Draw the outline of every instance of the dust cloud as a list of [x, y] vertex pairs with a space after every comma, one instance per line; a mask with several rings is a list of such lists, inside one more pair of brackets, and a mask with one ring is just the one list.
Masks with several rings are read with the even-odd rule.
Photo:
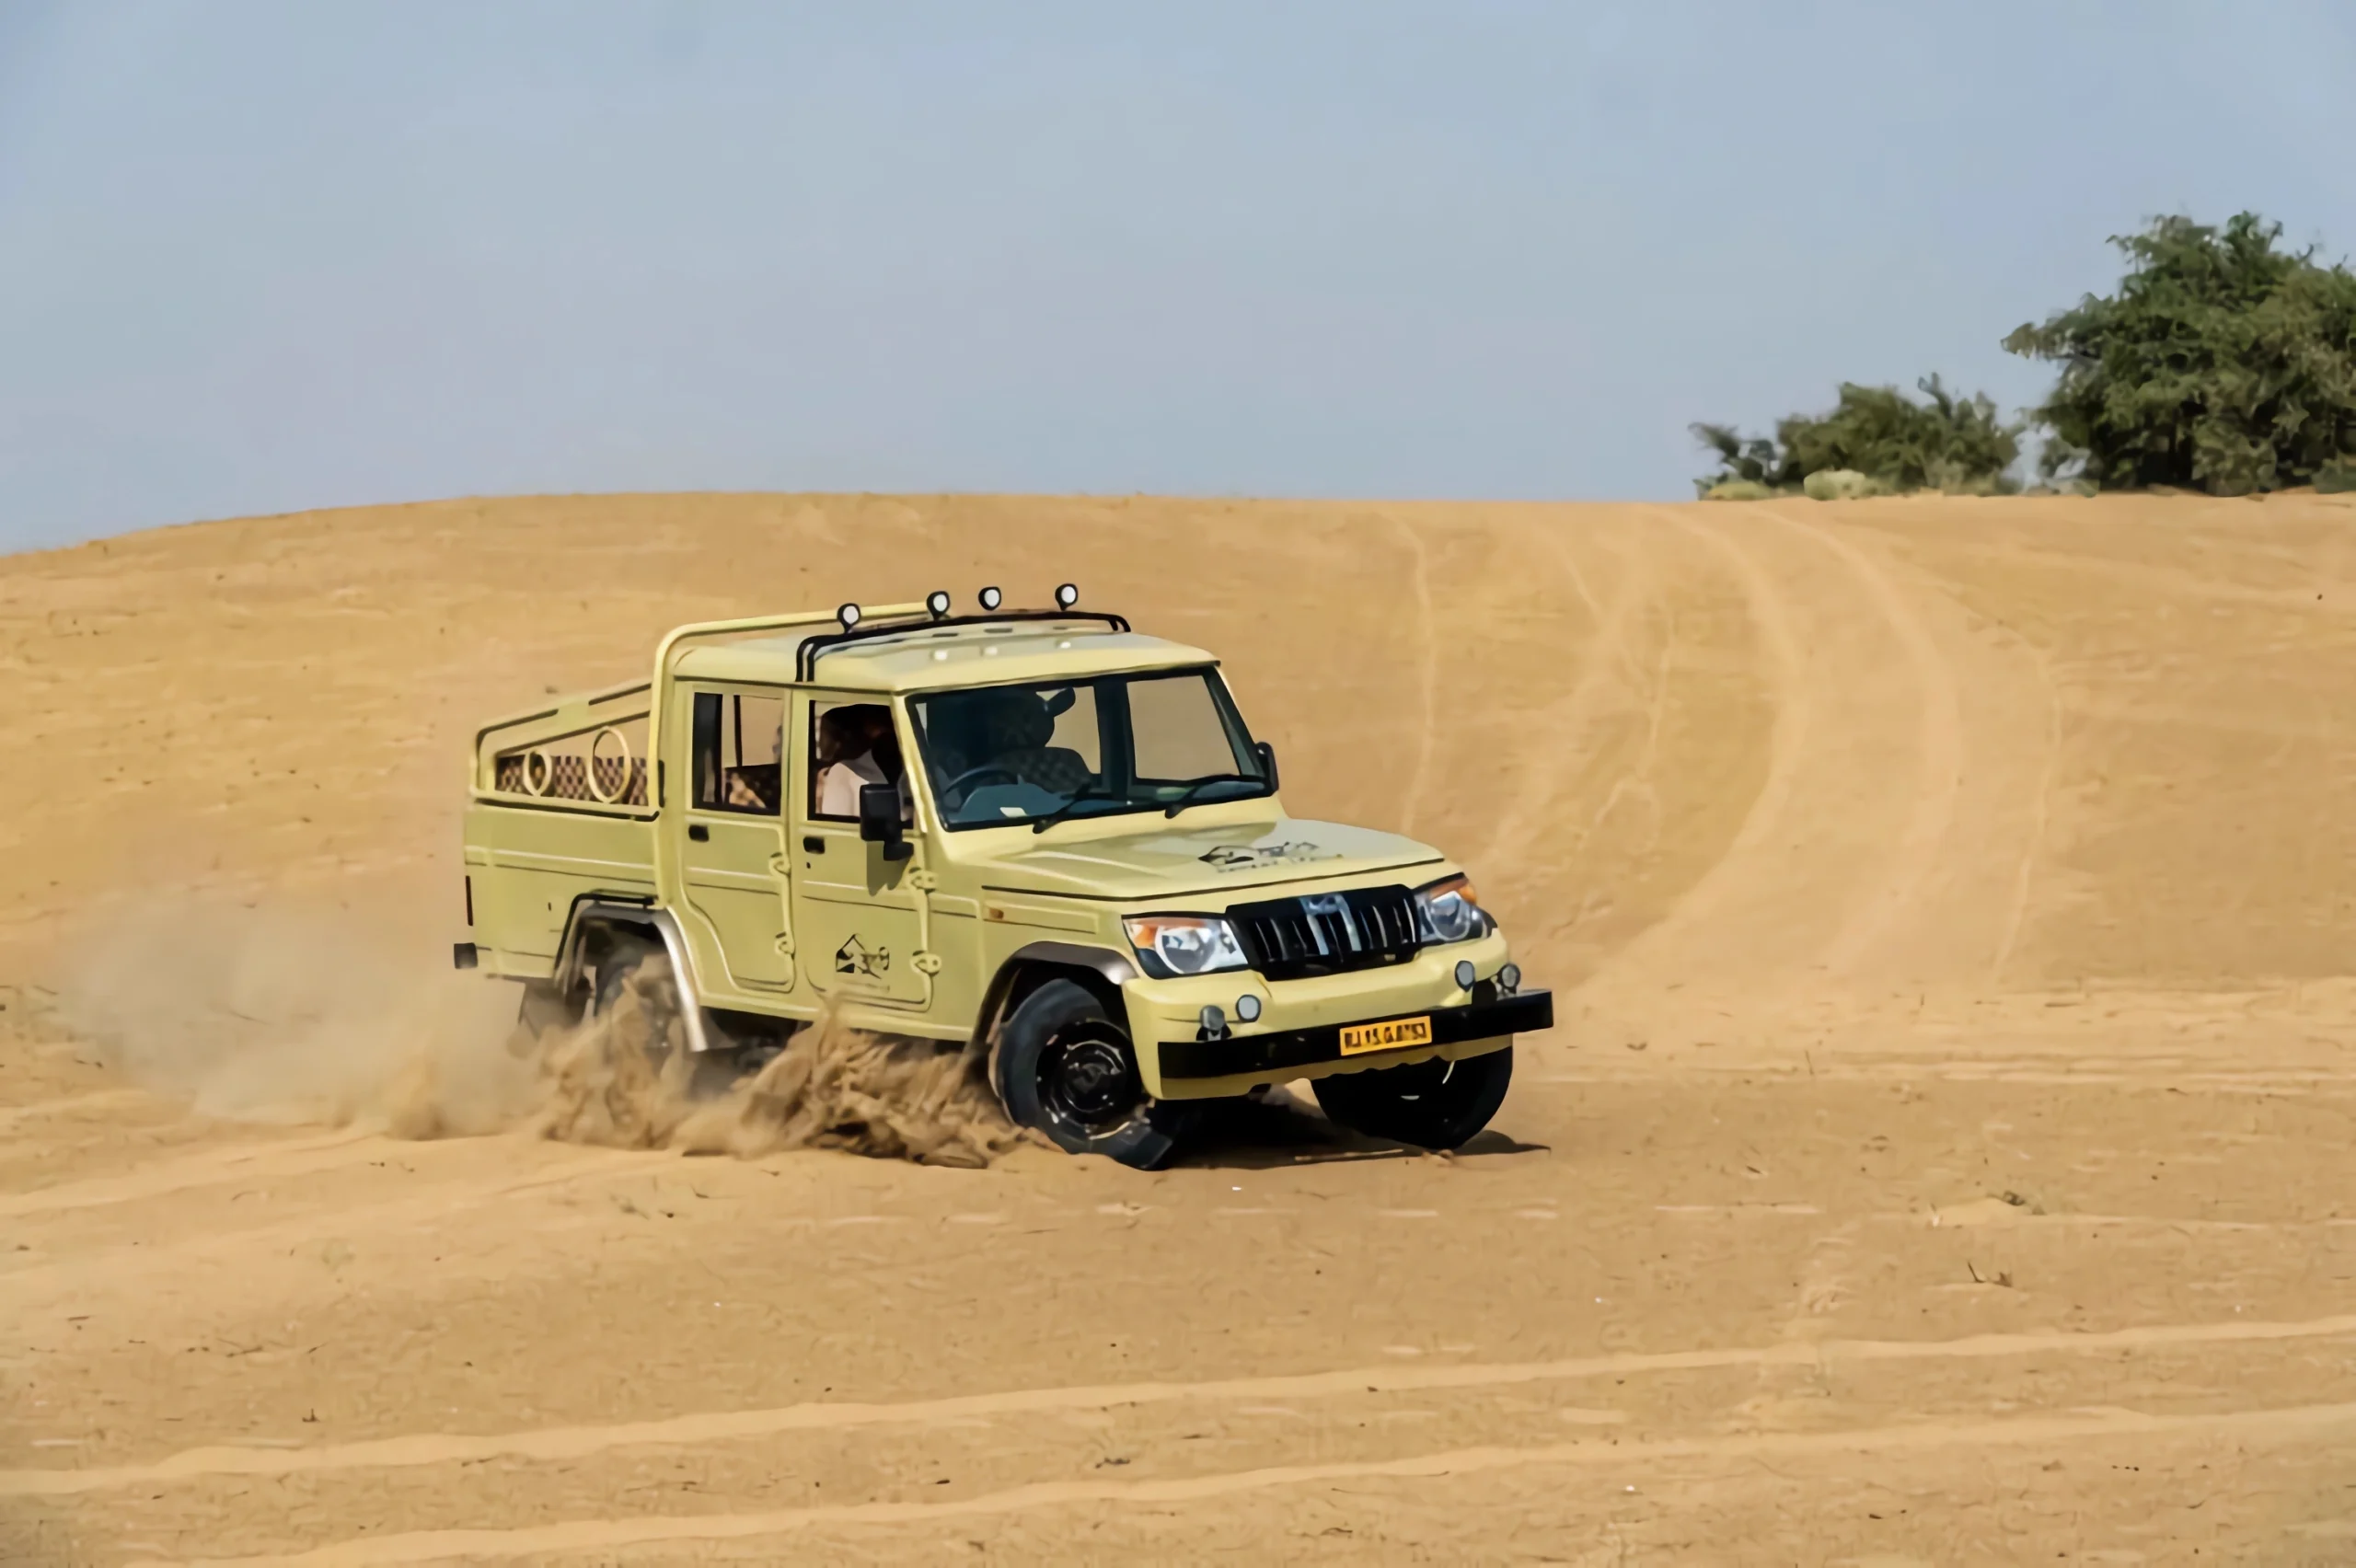
[[642, 966], [629, 975], [612, 1009], [557, 1035], [540, 1055], [546, 1095], [532, 1123], [543, 1136], [580, 1143], [753, 1158], [793, 1148], [817, 1147], [948, 1166], [985, 1166], [1028, 1138], [1009, 1122], [987, 1088], [980, 1052], [870, 1035], [824, 1014], [756, 1072], [714, 1091], [701, 1065], [685, 1050], [675, 986], [662, 969]]
[[534, 1037], [515, 1024], [516, 986], [431, 968], [429, 956], [387, 941], [340, 911], [193, 906], [155, 911], [86, 939], [83, 960], [59, 988], [56, 1015], [75, 1037], [96, 1046], [105, 1066], [144, 1089], [222, 1120], [361, 1127], [411, 1140], [516, 1132], [580, 1144], [749, 1159], [807, 1147], [964, 1168], [984, 1166], [1024, 1141], [988, 1091], [978, 1052], [870, 1035], [822, 1017], [752, 1073], [737, 1076], [730, 1061], [687, 1053], [673, 982], [658, 966], [634, 971], [605, 1013]]
[[501, 1050], [505, 1028], [499, 999], [461, 983], [465, 977], [424, 969], [425, 957], [339, 910], [191, 903], [155, 908], [86, 934], [58, 992], [58, 1018], [76, 1037], [96, 1046], [105, 1066], [153, 1092], [181, 1101], [203, 1115], [247, 1122], [370, 1126], [412, 1137], [480, 1134], [512, 1125], [532, 1104], [533, 1066]]

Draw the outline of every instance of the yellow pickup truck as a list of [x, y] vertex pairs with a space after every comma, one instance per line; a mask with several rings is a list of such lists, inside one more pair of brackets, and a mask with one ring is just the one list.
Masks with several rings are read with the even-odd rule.
[[572, 697], [477, 732], [463, 837], [469, 941], [456, 945], [457, 965], [525, 983], [524, 1014], [543, 1026], [611, 1006], [622, 974], [650, 963], [668, 968], [687, 1048], [721, 1065], [773, 1055], [825, 1009], [853, 1028], [987, 1048], [990, 1081], [1011, 1117], [1066, 1147], [1149, 1168], [1169, 1158], [1195, 1103], [1306, 1078], [1329, 1118], [1374, 1137], [1428, 1147], [1457, 1147], [1486, 1125], [1507, 1091], [1514, 1035], [1552, 1026], [1551, 993], [1528, 986], [1466, 876], [1436, 849], [1389, 833], [1286, 816], [1273, 748], [1253, 738], [1211, 653], [1136, 631], [1122, 616], [1080, 611], [1068, 583], [1051, 609], [1009, 610], [986, 588], [974, 613], [953, 613], [952, 599], [689, 625], [661, 640], [650, 680]]

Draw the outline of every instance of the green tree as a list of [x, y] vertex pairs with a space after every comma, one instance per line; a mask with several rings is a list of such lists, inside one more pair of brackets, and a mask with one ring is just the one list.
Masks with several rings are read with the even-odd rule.
[[1848, 469], [1864, 474], [1883, 489], [1902, 492], [1928, 490], [1964, 493], [1994, 493], [2017, 488], [2009, 472], [2018, 456], [2022, 424], [2001, 420], [1994, 403], [1983, 394], [1966, 398], [1950, 393], [1935, 375], [1917, 383], [1925, 401], [1917, 402], [1894, 387], [1842, 384], [1834, 409], [1821, 415], [1791, 415], [1778, 421], [1773, 438], [1744, 437], [1734, 427], [1703, 423], [1690, 427], [1699, 442], [1718, 455], [1721, 471], [1696, 481], [1703, 492], [1727, 481], [1747, 481], [1778, 490], [1797, 490], [1813, 472]]
[[2244, 212], [2218, 229], [2178, 216], [2157, 219], [2142, 234], [2112, 238], [2131, 264], [2115, 295], [2085, 297], [2076, 307], [2018, 329], [2004, 340], [2008, 352], [2061, 364], [2059, 383], [2034, 417], [2052, 432], [2040, 462], [2049, 477], [2073, 468], [2105, 490], [2169, 485], [2235, 495], [2324, 479], [2332, 489], [2356, 459], [2356, 273], [2316, 261], [2314, 248], [2291, 254], [2277, 248], [2281, 227]]

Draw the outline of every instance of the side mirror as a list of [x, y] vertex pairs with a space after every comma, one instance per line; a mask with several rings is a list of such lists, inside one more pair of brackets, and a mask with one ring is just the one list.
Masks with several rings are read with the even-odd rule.
[[1271, 791], [1275, 791], [1278, 787], [1278, 771], [1276, 758], [1273, 747], [1269, 743], [1263, 741], [1254, 744], [1254, 752], [1260, 763]]
[[899, 790], [893, 784], [863, 784], [859, 794], [860, 836], [862, 841], [883, 844], [883, 858], [887, 861], [903, 861], [912, 857], [914, 847], [905, 841]]

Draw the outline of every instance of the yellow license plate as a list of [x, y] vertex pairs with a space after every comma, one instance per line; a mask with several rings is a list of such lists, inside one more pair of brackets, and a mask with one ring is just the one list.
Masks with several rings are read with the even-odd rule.
[[1433, 1039], [1430, 1017], [1426, 1016], [1342, 1027], [1340, 1031], [1340, 1052], [1347, 1055], [1429, 1044]]

